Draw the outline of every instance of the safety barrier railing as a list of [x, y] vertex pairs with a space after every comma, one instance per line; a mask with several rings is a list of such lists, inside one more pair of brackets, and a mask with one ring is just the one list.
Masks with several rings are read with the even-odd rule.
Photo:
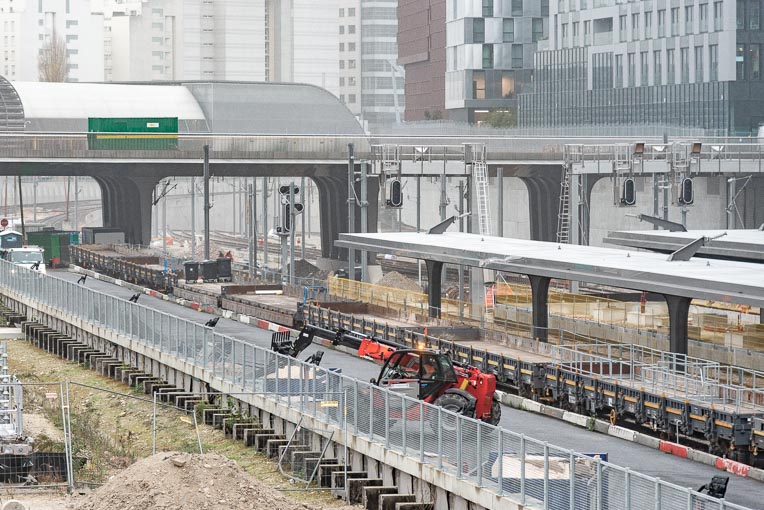
[[[714, 499], [686, 488], [634, 472], [607, 462], [555, 446], [430, 405], [401, 393], [346, 377], [334, 371], [314, 366], [218, 333], [208, 327], [66, 281], [0, 261], [0, 284], [10, 299], [24, 299], [32, 308], [47, 305], [78, 319], [130, 338], [133, 342], [161, 351], [165, 359], [172, 357], [201, 369], [209, 376], [231, 383], [243, 391], [268, 391], [273, 400], [329, 426], [341, 429], [347, 412], [349, 432], [485, 489], [535, 508], [577, 510], [630, 510], [639, 508], [668, 509], [747, 510], [741, 506]], [[337, 407], [317, 405], [325, 392], [348, 395]]]
[[[627, 380], [637, 387], [699, 403], [733, 406], [736, 412], [746, 409], [760, 414], [764, 400], [764, 388], [760, 387], [764, 375], [759, 372], [722, 365], [716, 362], [631, 344], [627, 345], [578, 344], [551, 347], [555, 364], [573, 368], [578, 372], [608, 380]], [[740, 383], [735, 385], [735, 377], [741, 375]]]

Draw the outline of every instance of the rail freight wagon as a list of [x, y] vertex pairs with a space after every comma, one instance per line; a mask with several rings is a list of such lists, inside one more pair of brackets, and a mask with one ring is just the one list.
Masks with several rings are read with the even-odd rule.
[[70, 246], [79, 244], [79, 235], [77, 232], [61, 231], [47, 231], [43, 230], [38, 232], [28, 232], [27, 236], [29, 244], [41, 247], [44, 251], [44, 261], [50, 267], [68, 266], [71, 260], [70, 253]]
[[174, 150], [178, 148], [178, 118], [88, 118], [88, 150]]

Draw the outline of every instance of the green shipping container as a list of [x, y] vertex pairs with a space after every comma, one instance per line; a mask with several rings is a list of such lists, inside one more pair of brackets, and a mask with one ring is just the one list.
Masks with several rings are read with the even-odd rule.
[[79, 244], [79, 236], [77, 232], [45, 231], [27, 233], [27, 241], [29, 245], [38, 246], [44, 249], [44, 260], [47, 265], [52, 266], [52, 261], [56, 260], [61, 265], [68, 265], [70, 261], [70, 255], [69, 246], [72, 244]]
[[88, 150], [176, 150], [178, 146], [178, 118], [88, 118]]

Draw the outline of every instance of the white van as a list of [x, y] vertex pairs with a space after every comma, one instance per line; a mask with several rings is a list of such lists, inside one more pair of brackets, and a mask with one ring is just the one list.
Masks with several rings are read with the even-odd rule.
[[33, 246], [28, 247], [10, 248], [2, 250], [2, 258], [10, 262], [30, 269], [34, 269], [44, 274], [46, 273], [46, 267], [44, 261], [44, 252], [42, 248]]

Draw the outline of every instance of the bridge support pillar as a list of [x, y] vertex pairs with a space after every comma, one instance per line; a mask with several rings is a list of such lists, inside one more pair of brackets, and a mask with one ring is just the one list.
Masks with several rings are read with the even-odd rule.
[[686, 297], [668, 295], [664, 295], [668, 306], [670, 326], [670, 352], [680, 354], [688, 354], [688, 322], [689, 310], [691, 299]]
[[551, 279], [547, 277], [536, 276], [528, 275], [532, 292], [532, 334], [533, 338], [544, 343], [548, 341], [548, 291]]
[[556, 234], [561, 186], [562, 172], [559, 170], [557, 179], [549, 176], [525, 177], [520, 177], [528, 190], [529, 206], [530, 236], [532, 240], [553, 242], [557, 240]]
[[764, 324], [764, 306], [761, 306], [760, 309], [760, 316], [759, 318], [760, 324]]
[[442, 277], [443, 262], [429, 260], [425, 260], [428, 278], [428, 305], [429, 317], [434, 318], [440, 318], [441, 308], [441, 299]]
[[[316, 185], [319, 195], [321, 242], [322, 258], [334, 261], [348, 261], [347, 249], [335, 247], [334, 243], [339, 237], [339, 233], [349, 232], [348, 225], [347, 197], [348, 193], [346, 171], [346, 166], [344, 174], [338, 171], [329, 175], [317, 175], [312, 177]], [[376, 176], [369, 176], [367, 182], [367, 225], [366, 232], [377, 232], [378, 215], [379, 181]], [[360, 209], [356, 209], [354, 233], [361, 232], [361, 218]], [[375, 264], [376, 254], [368, 253], [368, 264]], [[360, 182], [356, 184], [356, 196], [361, 197]], [[360, 262], [360, 251], [356, 251], [356, 263]], [[332, 265], [325, 261], [321, 263], [328, 267]]]
[[150, 243], [151, 227], [152, 194], [155, 186], [159, 182], [159, 178], [131, 178], [109, 175], [94, 177], [102, 190], [103, 213], [104, 227], [117, 228], [125, 232], [125, 242], [132, 244], [148, 245]]

